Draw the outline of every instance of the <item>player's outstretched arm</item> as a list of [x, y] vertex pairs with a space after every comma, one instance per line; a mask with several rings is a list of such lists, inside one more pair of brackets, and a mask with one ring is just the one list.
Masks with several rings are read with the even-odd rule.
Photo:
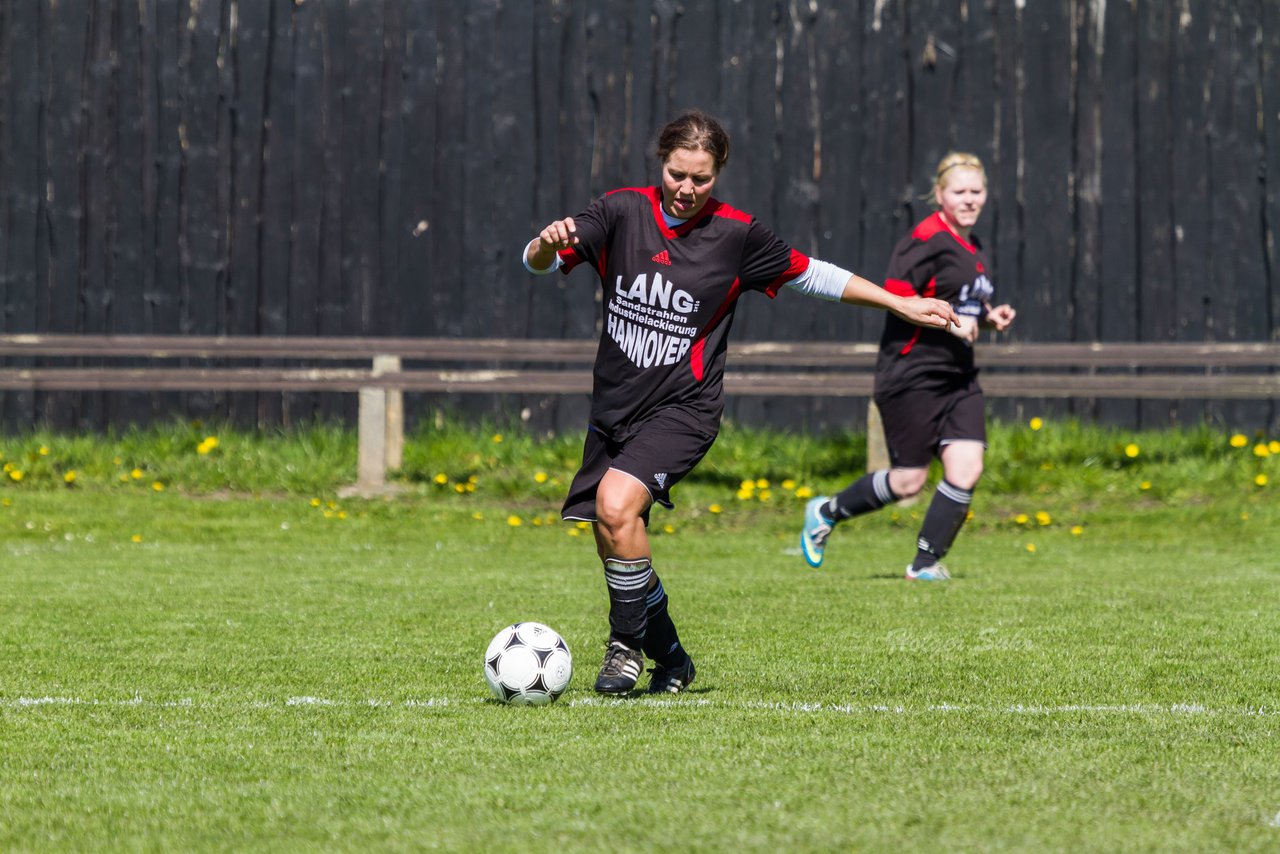
[[528, 268], [537, 271], [548, 270], [553, 264], [560, 250], [570, 248], [579, 242], [573, 217], [567, 217], [549, 224], [526, 246], [525, 259]]
[[840, 298], [842, 302], [869, 307], [882, 308], [915, 325], [943, 328], [960, 322], [949, 302], [932, 298], [909, 298], [899, 297], [859, 276], [851, 275]]

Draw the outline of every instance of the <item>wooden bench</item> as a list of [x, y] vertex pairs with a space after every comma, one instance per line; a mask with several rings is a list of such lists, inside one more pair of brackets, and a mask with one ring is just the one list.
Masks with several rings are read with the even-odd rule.
[[[589, 394], [595, 340], [118, 335], [0, 335], [0, 390], [51, 391], [150, 391], [342, 392], [359, 394], [359, 486], [375, 490], [403, 460], [403, 392], [559, 394]], [[980, 344], [978, 352], [986, 394], [998, 397], [1168, 399], [1280, 399], [1280, 343], [1083, 343]], [[734, 395], [870, 397], [877, 348], [874, 344], [826, 342], [745, 342], [731, 344], [724, 389]], [[153, 363], [141, 367], [109, 363], [140, 359]], [[13, 359], [37, 361], [33, 366], [11, 366]], [[99, 364], [44, 364], [88, 360]], [[306, 367], [283, 367], [285, 363], [313, 363]], [[213, 365], [181, 364], [185, 361], [217, 362]]]

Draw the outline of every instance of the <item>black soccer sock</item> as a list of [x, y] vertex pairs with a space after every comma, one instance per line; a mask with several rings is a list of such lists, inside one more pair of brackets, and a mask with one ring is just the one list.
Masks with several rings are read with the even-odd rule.
[[889, 469], [883, 469], [865, 475], [851, 484], [844, 490], [833, 497], [824, 508], [825, 515], [836, 523], [855, 516], [877, 510], [899, 499], [889, 486]]
[[676, 628], [669, 614], [668, 607], [669, 600], [661, 582], [655, 574], [656, 586], [649, 590], [646, 597], [647, 629], [644, 637], [643, 650], [648, 657], [663, 666], [673, 667], [682, 665], [688, 655], [680, 643]]
[[935, 565], [949, 550], [967, 517], [973, 494], [972, 490], [965, 490], [955, 486], [944, 479], [939, 484], [922, 523], [917, 544], [918, 550], [911, 567], [916, 570]]
[[612, 638], [635, 650], [642, 649], [646, 632], [647, 619], [645, 602], [649, 581], [652, 571], [650, 560], [646, 558], [628, 560], [610, 557], [604, 560], [604, 572], [610, 600], [609, 618]]

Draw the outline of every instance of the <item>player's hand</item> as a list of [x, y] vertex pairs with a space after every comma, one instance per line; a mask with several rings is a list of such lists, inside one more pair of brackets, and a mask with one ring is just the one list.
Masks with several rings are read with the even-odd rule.
[[1009, 304], [1003, 304], [995, 307], [989, 308], [986, 319], [987, 324], [998, 332], [1003, 332], [1011, 325], [1016, 315], [1016, 311]]
[[949, 332], [959, 338], [971, 344], [976, 342], [979, 332], [979, 325], [976, 317], [970, 316], [960, 316], [958, 325], [952, 325], [947, 328]]
[[903, 319], [915, 325], [939, 328], [946, 328], [952, 325], [959, 325], [959, 319], [950, 303], [936, 298], [913, 298], [902, 299], [894, 313]]
[[540, 248], [554, 252], [570, 248], [579, 243], [574, 221], [570, 216], [550, 224], [539, 233]]

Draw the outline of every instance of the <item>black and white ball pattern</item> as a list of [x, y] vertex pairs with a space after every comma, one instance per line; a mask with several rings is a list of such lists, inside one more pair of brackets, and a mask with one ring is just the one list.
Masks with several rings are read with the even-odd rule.
[[546, 625], [535, 622], [520, 622], [504, 628], [496, 634], [486, 650], [484, 664], [485, 677], [495, 698], [504, 703], [522, 705], [540, 705], [552, 702], [566, 690], [572, 676], [572, 658], [569, 648], [561, 636]]

